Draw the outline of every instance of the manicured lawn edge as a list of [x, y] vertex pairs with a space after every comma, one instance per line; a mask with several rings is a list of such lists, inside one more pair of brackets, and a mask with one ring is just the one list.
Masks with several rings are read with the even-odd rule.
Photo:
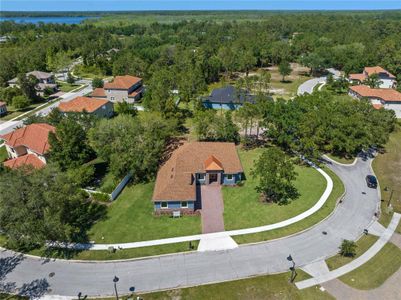
[[363, 254], [379, 239], [377, 236], [369, 235], [362, 235], [356, 242], [357, 246], [356, 251], [356, 255], [353, 257], [345, 257], [339, 254], [337, 254], [327, 259], [326, 258], [326, 263], [329, 269], [329, 270], [333, 270], [343, 266], [349, 263]]
[[387, 243], [376, 255], [365, 264], [349, 273], [340, 277], [339, 279], [351, 287], [362, 290], [368, 290], [376, 288], [380, 286], [401, 267], [401, 251], [398, 247], [391, 243]]
[[319, 211], [305, 219], [289, 226], [282, 228], [270, 231], [244, 235], [234, 236], [233, 238], [238, 244], [242, 244], [257, 243], [270, 240], [283, 238], [294, 235], [299, 234], [315, 226], [329, 217], [334, 211], [336, 205], [339, 201], [345, 194], [345, 188], [339, 177], [332, 171], [326, 167], [321, 168], [332, 178], [333, 182], [333, 190], [328, 199], [321, 209]]
[[335, 162], [340, 163], [338, 164], [352, 165], [354, 163], [357, 158], [353, 158], [351, 159], [337, 156], [330, 153], [327, 153], [326, 156]]

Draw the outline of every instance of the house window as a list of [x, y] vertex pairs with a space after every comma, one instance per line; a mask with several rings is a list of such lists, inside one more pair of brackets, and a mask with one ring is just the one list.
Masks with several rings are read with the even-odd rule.
[[181, 201], [181, 208], [188, 208], [188, 202], [187, 201], [183, 201], [182, 203]]
[[231, 174], [227, 174], [229, 175], [226, 175], [227, 180], [232, 180], [233, 179], [233, 175]]
[[161, 208], [164, 209], [168, 208], [168, 202], [161, 202]]
[[198, 181], [199, 180], [204, 180], [205, 178], [205, 174], [197, 174]]
[[114, 101], [115, 99], [116, 98], [112, 96], [111, 99], [111, 101]]

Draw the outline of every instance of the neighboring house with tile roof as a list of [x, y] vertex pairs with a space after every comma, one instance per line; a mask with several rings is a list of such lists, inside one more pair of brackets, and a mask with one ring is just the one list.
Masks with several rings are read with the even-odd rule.
[[72, 100], [67, 102], [60, 102], [58, 109], [63, 113], [81, 113], [86, 112], [95, 116], [100, 117], [104, 117], [109, 118], [113, 116], [114, 112], [113, 103], [105, 99], [101, 99], [86, 97], [77, 97]]
[[[39, 82], [36, 86], [36, 89], [39, 94], [43, 94], [44, 90], [48, 88], [54, 91], [58, 89], [55, 79], [52, 73], [49, 73], [35, 70], [35, 71], [30, 72], [26, 73], [27, 77], [31, 75], [37, 78]], [[11, 87], [18, 87], [18, 79], [17, 77], [8, 81], [8, 85]]]
[[238, 91], [234, 86], [229, 85], [221, 88], [217, 88], [212, 91], [210, 95], [203, 100], [203, 104], [206, 108], [221, 109], [234, 110], [239, 108], [246, 102], [255, 103], [255, 96], [251, 94], [245, 90]]
[[170, 214], [174, 211], [191, 214], [201, 207], [201, 198], [200, 185], [208, 184], [225, 185], [234, 185], [238, 182], [244, 179], [242, 166], [234, 143], [212, 142], [194, 142], [190, 143], [185, 143], [173, 152], [171, 156], [160, 168], [157, 175], [152, 201], [154, 205], [154, 210], [156, 214]]
[[7, 113], [7, 106], [5, 102], [1, 102], [0, 100], [0, 117], [6, 115]]
[[386, 70], [379, 66], [374, 66], [376, 67], [365, 67], [362, 73], [358, 74], [350, 74], [349, 77], [349, 81], [350, 81], [355, 84], [361, 84], [370, 76], [374, 74], [377, 74], [381, 82], [379, 88], [394, 88], [396, 84], [396, 77], [392, 74]]
[[91, 97], [98, 98], [104, 98], [114, 103], [119, 102], [125, 101], [129, 103], [134, 103], [141, 99], [144, 91], [142, 78], [137, 77], [128, 75], [123, 76], [116, 76], [112, 82], [106, 82], [103, 88], [97, 88], [92, 92]]
[[393, 89], [373, 89], [368, 86], [364, 85], [357, 85], [349, 87], [349, 95], [355, 98], [360, 99], [364, 98], [369, 99], [374, 107], [378, 109], [382, 108], [395, 110], [397, 118], [401, 118], [401, 93]]
[[[17, 129], [10, 133], [0, 136], [0, 138], [4, 140], [7, 152], [10, 159], [3, 164], [10, 167], [18, 167], [27, 164], [33, 165], [35, 167], [43, 167], [47, 161], [47, 156], [50, 146], [48, 140], [49, 132], [55, 132], [55, 127], [44, 123], [35, 123], [22, 128]], [[39, 163], [40, 160], [42, 164]]]

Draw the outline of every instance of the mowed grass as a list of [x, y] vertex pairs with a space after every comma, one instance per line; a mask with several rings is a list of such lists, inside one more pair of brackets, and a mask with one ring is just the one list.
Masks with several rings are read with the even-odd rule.
[[350, 158], [345, 157], [333, 154], [327, 154], [328, 157], [333, 160], [339, 163], [346, 164], [351, 164], [353, 163], [355, 159], [354, 157]]
[[300, 232], [309, 228], [318, 223], [330, 215], [333, 211], [335, 207], [337, 202], [344, 193], [345, 189], [343, 184], [339, 177], [327, 167], [323, 167], [323, 170], [332, 178], [333, 182], [333, 188], [332, 192], [322, 208], [310, 216], [305, 219], [288, 226], [282, 228], [269, 231], [252, 234], [235, 236], [233, 237], [236, 242], [240, 244], [249, 243], [259, 242], [279, 238]]
[[391, 243], [387, 243], [375, 256], [366, 263], [357, 269], [341, 277], [340, 280], [352, 287], [363, 290], [367, 290], [376, 288], [380, 286], [393, 274], [401, 267], [401, 251], [398, 247]]
[[39, 106], [44, 104], [46, 102], [37, 102], [39, 103], [34, 103], [26, 107], [21, 109], [17, 109], [12, 106], [11, 105], [7, 106], [7, 111], [8, 111], [6, 115], [2, 117], [0, 117], [0, 120], [7, 121], [12, 119], [18, 117], [24, 113], [33, 110]]
[[43, 257], [60, 258], [64, 259], [85, 260], [101, 261], [110, 260], [115, 260], [139, 258], [172, 253], [196, 251], [198, 245], [198, 241], [192, 241], [190, 246], [189, 242], [185, 242], [163, 245], [136, 248], [120, 250], [116, 249], [115, 253], [107, 250], [93, 251], [68, 251], [64, 250], [48, 252], [44, 251], [44, 249], [36, 249], [29, 252], [29, 254]]
[[327, 259], [326, 262], [330, 270], [333, 270], [345, 265], [349, 263], [353, 260], [357, 258], [367, 251], [378, 239], [378, 237], [371, 235], [363, 235], [356, 243], [357, 246], [356, 251], [356, 255], [353, 257], [346, 257], [339, 254], [338, 254]]
[[[382, 201], [381, 209], [382, 213], [379, 221], [385, 226], [389, 225], [392, 215], [392, 211], [401, 213], [401, 124], [400, 120], [395, 131], [390, 136], [389, 142], [385, 145], [385, 154], [379, 154], [374, 160], [372, 165], [376, 175], [378, 178], [380, 185]], [[391, 195], [391, 188], [393, 192], [391, 203], [393, 210], [388, 209], [387, 205]], [[397, 232], [401, 233], [401, 226], [398, 225]], [[390, 188], [386, 192], [386, 187]]]
[[78, 88], [81, 85], [77, 84], [70, 84], [63, 82], [57, 82], [58, 85], [60, 90], [61, 91], [66, 93]]
[[[239, 299], [287, 299], [296, 300], [300, 299], [309, 300], [318, 300], [335, 299], [325, 291], [321, 291], [318, 286], [311, 287], [303, 290], [298, 290], [295, 285], [289, 282], [290, 277], [290, 273], [283, 273], [281, 274], [262, 276], [239, 280], [200, 286], [144, 294], [140, 294], [140, 298], [146, 300], [190, 299], [193, 300], [216, 299], [228, 299], [232, 300]], [[309, 276], [301, 270], [297, 270], [298, 275], [296, 281], [307, 279]], [[130, 296], [126, 296], [120, 299], [127, 300]], [[104, 300], [112, 298], [101, 298]]]
[[260, 201], [260, 195], [255, 189], [258, 184], [259, 179], [252, 176], [251, 171], [255, 162], [264, 150], [261, 147], [256, 149], [247, 151], [239, 149], [239, 154], [246, 177], [243, 186], [231, 187], [226, 186], [222, 188], [224, 203], [224, 221], [226, 230], [246, 228], [259, 226], [276, 223], [293, 217], [311, 208], [319, 199], [326, 187], [326, 181], [320, 173], [311, 167], [304, 167], [296, 166], [295, 169], [298, 175], [294, 184], [300, 194], [299, 198], [286, 205], [268, 204]]
[[131, 242], [174, 237], [179, 236], [197, 234], [201, 232], [201, 224], [200, 217], [196, 216], [186, 216], [179, 218], [172, 218], [168, 216], [158, 217], [153, 215], [153, 204], [151, 201], [154, 185], [153, 181], [152, 183], [132, 185], [125, 188], [121, 195], [109, 206], [108, 210], [107, 217], [94, 225], [89, 232], [90, 239], [98, 243], [116, 243]]
[[8, 156], [7, 151], [5, 146], [1, 146], [3, 147], [0, 147], [0, 162], [2, 162], [8, 159]]

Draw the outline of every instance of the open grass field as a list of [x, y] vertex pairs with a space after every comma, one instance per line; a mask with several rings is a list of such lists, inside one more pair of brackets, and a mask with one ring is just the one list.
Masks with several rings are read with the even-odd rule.
[[6, 160], [7, 158], [8, 160], [8, 156], [7, 151], [5, 146], [1, 146], [3, 147], [0, 147], [0, 163]]
[[324, 166], [324, 171], [332, 178], [334, 186], [333, 190], [328, 199], [321, 209], [314, 214], [307, 218], [303, 220], [286, 227], [270, 231], [252, 234], [245, 235], [241, 235], [233, 237], [236, 242], [240, 244], [249, 243], [259, 242], [279, 238], [300, 232], [301, 231], [305, 230], [318, 223], [328, 216], [333, 211], [338, 199], [343, 195], [345, 190], [343, 185], [341, 181], [336, 174]]
[[333, 270], [338, 268], [349, 263], [353, 260], [360, 256], [368, 250], [378, 239], [378, 237], [371, 235], [364, 235], [356, 242], [357, 246], [356, 251], [356, 255], [353, 257], [345, 257], [339, 254], [338, 254], [327, 259], [326, 258], [326, 262], [330, 270]]
[[7, 106], [8, 114], [2, 117], [0, 117], [0, 120], [7, 121], [17, 117], [21, 115], [26, 112], [33, 110], [39, 106], [44, 104], [46, 102], [38, 102], [40, 103], [35, 103], [30, 105], [25, 108], [21, 109], [16, 109], [12, 106]]
[[[173, 300], [189, 299], [193, 300], [216, 299], [228, 299], [232, 300], [239, 299], [277, 299], [306, 300], [318, 300], [335, 299], [326, 292], [321, 290], [316, 286], [302, 290], [298, 290], [295, 285], [289, 282], [290, 277], [290, 273], [282, 273], [282, 274], [262, 276], [233, 281], [187, 288], [177, 289], [167, 291], [144, 294], [140, 294], [140, 298], [144, 300]], [[310, 278], [307, 274], [300, 270], [297, 270], [298, 275], [296, 281]], [[113, 298], [103, 298], [98, 300], [110, 300]], [[130, 296], [122, 297], [123, 300], [127, 300]]]
[[340, 280], [352, 287], [363, 290], [367, 290], [376, 288], [383, 284], [385, 281], [401, 267], [401, 251], [398, 247], [391, 243], [387, 243], [372, 259], [357, 269], [341, 277]]
[[154, 182], [145, 184], [139, 184], [126, 187], [118, 199], [109, 206], [106, 219], [100, 221], [93, 226], [89, 233], [90, 239], [100, 243], [116, 243], [131, 242], [172, 237], [185, 235], [189, 235], [201, 233], [201, 221], [199, 216], [186, 216], [179, 218], [172, 218], [168, 216], [159, 217], [153, 216], [153, 205], [151, 201], [154, 186]]
[[239, 229], [259, 226], [276, 223], [293, 217], [311, 208], [319, 199], [326, 187], [326, 182], [323, 176], [313, 168], [296, 166], [297, 178], [294, 184], [301, 196], [287, 205], [267, 204], [260, 201], [260, 196], [255, 189], [258, 183], [258, 178], [251, 177], [251, 170], [254, 164], [264, 149], [259, 148], [249, 151], [239, 150], [239, 154], [244, 170], [246, 178], [242, 187], [223, 187], [224, 211], [225, 230]]
[[[393, 193], [391, 201], [391, 205], [394, 211], [401, 213], [401, 122], [399, 122], [395, 131], [390, 135], [390, 139], [385, 148], [385, 153], [377, 156], [373, 162], [372, 166], [378, 178], [380, 184], [382, 203], [381, 208], [382, 212], [380, 222], [387, 227], [391, 219], [392, 215], [392, 210], [389, 210], [387, 206], [391, 195], [391, 189]], [[397, 231], [401, 234], [401, 226], [398, 226]]]

